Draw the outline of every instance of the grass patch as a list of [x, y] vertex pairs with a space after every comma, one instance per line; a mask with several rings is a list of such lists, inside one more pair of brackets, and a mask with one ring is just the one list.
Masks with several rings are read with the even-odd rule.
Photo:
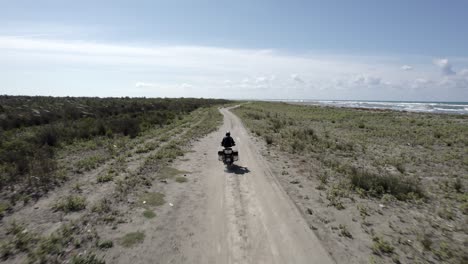
[[90, 156], [78, 161], [75, 165], [76, 170], [81, 172], [86, 171], [88, 171], [96, 168], [106, 160], [106, 158], [101, 155], [93, 155], [95, 156]]
[[179, 176], [177, 177], [176, 177], [175, 181], [179, 183], [183, 183], [188, 181], [189, 180], [185, 177], [183, 176]]
[[156, 142], [152, 142], [147, 144], [146, 144], [142, 146], [139, 146], [135, 151], [136, 154], [147, 153], [154, 150], [158, 147], [158, 143]]
[[112, 211], [111, 202], [109, 199], [103, 198], [103, 199], [99, 201], [95, 204], [92, 206], [91, 211], [99, 214], [108, 213]]
[[120, 239], [120, 243], [123, 247], [127, 247], [127, 248], [131, 247], [135, 245], [143, 242], [145, 238], [145, 234], [142, 232], [138, 231], [136, 232], [128, 233]]
[[0, 203], [0, 219], [10, 207], [10, 204], [9, 203], [1, 202]]
[[377, 175], [363, 169], [352, 167], [346, 170], [350, 178], [352, 186], [363, 190], [372, 196], [381, 197], [385, 194], [390, 194], [401, 200], [408, 200], [416, 198], [424, 198], [424, 194], [419, 183], [414, 180], [400, 176], [388, 174], [383, 174]]
[[86, 198], [81, 196], [73, 195], [71, 195], [66, 197], [59, 200], [53, 207], [54, 210], [61, 211], [65, 212], [65, 213], [78, 211], [82, 210], [86, 208]]
[[158, 178], [161, 179], [171, 179], [181, 174], [184, 174], [189, 172], [179, 170], [171, 167], [166, 166], [166, 167], [161, 168], [158, 173]]
[[103, 240], [105, 241], [101, 241], [97, 242], [97, 244], [98, 248], [103, 249], [108, 249], [113, 247], [113, 241], [109, 240]]
[[157, 216], [156, 215], [152, 210], [146, 210], [143, 212], [143, 216], [146, 218], [151, 219]]
[[97, 180], [98, 183], [103, 183], [108, 182], [113, 180], [114, 176], [114, 174], [110, 172], [106, 172], [108, 173], [98, 175], [96, 180]]
[[94, 254], [80, 254], [82, 255], [77, 255], [73, 256], [70, 263], [73, 264], [105, 264], [105, 261], [101, 259], [100, 259]]
[[160, 206], [164, 204], [166, 202], [164, 198], [165, 196], [164, 194], [157, 192], [152, 192], [154, 193], [149, 193], [143, 194], [140, 198], [140, 204], [142, 204], [148, 206]]
[[372, 248], [373, 253], [378, 255], [385, 254], [391, 254], [394, 252], [394, 248], [389, 242], [385, 241], [382, 237], [376, 236], [375, 236], [371, 239], [373, 239], [373, 243]]
[[38, 240], [38, 237], [33, 233], [27, 230], [25, 225], [16, 222], [12, 222], [7, 228], [7, 234], [11, 235], [12, 239], [3, 243], [0, 248], [2, 257], [6, 258], [13, 254], [15, 251], [24, 252], [30, 252]]

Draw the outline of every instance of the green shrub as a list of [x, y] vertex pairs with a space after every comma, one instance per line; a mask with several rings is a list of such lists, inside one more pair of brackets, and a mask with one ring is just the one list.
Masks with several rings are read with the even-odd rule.
[[113, 174], [108, 172], [108, 173], [98, 175], [97, 178], [97, 182], [99, 183], [103, 183], [108, 182], [113, 180], [114, 176]]
[[82, 210], [86, 208], [86, 198], [80, 196], [72, 195], [71, 195], [64, 198], [63, 198], [55, 204], [53, 208], [56, 210], [65, 212], [65, 213], [78, 211]]
[[101, 155], [93, 155], [95, 156], [90, 156], [83, 159], [77, 162], [75, 165], [78, 171], [88, 171], [96, 168], [106, 160], [106, 158]]
[[43, 145], [45, 144], [51, 146], [56, 146], [58, 143], [59, 138], [59, 134], [57, 130], [54, 126], [48, 125], [39, 130], [37, 133], [37, 140], [39, 145]]
[[143, 242], [145, 238], [145, 234], [143, 232], [137, 231], [138, 232], [134, 232], [126, 234], [125, 236], [120, 239], [120, 244], [124, 247], [131, 247], [135, 245]]
[[347, 228], [346, 225], [341, 225], [340, 223], [339, 227], [340, 231], [340, 235], [345, 237], [350, 238], [352, 239], [353, 237], [352, 235]]
[[11, 208], [11, 205], [9, 203], [3, 202], [0, 201], [0, 219], [3, 215], [4, 217], [5, 212], [10, 208]]
[[424, 233], [421, 239], [421, 243], [425, 251], [426, 250], [431, 250], [432, 242], [433, 244], [431, 237], [429, 233]]
[[97, 213], [101, 214], [104, 213], [108, 213], [112, 211], [112, 203], [109, 199], [105, 198], [104, 198], [92, 206], [91, 211]]
[[145, 210], [143, 213], [143, 216], [146, 218], [150, 219], [155, 217], [156, 215], [153, 211], [149, 210]]
[[105, 249], [112, 248], [113, 246], [113, 242], [110, 240], [104, 240], [106, 241], [101, 241], [97, 243], [98, 247], [101, 249]]
[[11, 241], [3, 241], [1, 245], [0, 243], [0, 257], [2, 260], [6, 260], [11, 256], [14, 254], [14, 249], [13, 245]]
[[371, 195], [381, 197], [385, 194], [390, 194], [401, 200], [405, 200], [415, 198], [423, 198], [424, 194], [418, 183], [412, 180], [399, 176], [387, 174], [377, 175], [362, 169], [351, 167], [348, 171], [351, 183], [355, 188], [359, 188], [365, 190]]
[[372, 249], [373, 253], [378, 255], [385, 254], [391, 254], [394, 252], [394, 248], [389, 242], [385, 241], [382, 237], [376, 236], [373, 237], [373, 242]]
[[463, 184], [460, 178], [457, 178], [454, 183], [453, 186], [454, 184], [454, 189], [459, 193], [463, 193]]

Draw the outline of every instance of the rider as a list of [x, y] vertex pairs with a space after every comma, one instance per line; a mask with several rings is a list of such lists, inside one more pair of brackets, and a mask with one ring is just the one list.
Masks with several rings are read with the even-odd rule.
[[235, 146], [235, 144], [234, 140], [230, 135], [230, 131], [228, 131], [227, 130], [226, 135], [223, 139], [221, 143], [221, 147], [222, 146], [225, 148], [230, 148], [234, 146]]

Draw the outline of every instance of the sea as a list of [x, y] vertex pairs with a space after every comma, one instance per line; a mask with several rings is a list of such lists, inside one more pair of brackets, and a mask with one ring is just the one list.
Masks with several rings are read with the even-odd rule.
[[387, 109], [399, 111], [421, 112], [430, 113], [459, 114], [468, 115], [468, 102], [445, 102], [423, 101], [379, 101], [357, 100], [310, 100], [298, 99], [296, 100], [270, 100], [273, 101], [277, 101], [313, 105], [321, 105], [339, 107], [356, 108], [379, 109]]

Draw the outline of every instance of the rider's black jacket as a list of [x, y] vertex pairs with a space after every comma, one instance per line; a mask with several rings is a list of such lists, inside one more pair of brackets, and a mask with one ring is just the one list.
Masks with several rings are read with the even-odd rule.
[[221, 147], [222, 146], [226, 148], [229, 148], [236, 145], [235, 144], [235, 143], [232, 137], [228, 136], [225, 136], [222, 141], [221, 143]]

